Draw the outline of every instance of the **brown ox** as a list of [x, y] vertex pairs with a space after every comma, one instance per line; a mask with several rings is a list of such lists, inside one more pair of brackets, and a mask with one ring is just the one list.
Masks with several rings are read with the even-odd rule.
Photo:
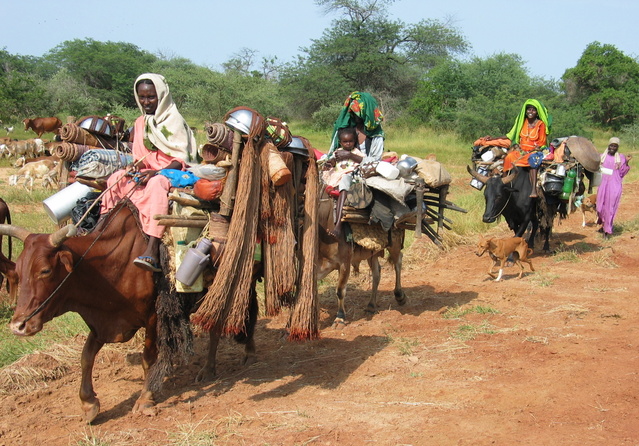
[[346, 319], [344, 303], [346, 288], [350, 274], [352, 265], [358, 265], [362, 260], [367, 260], [372, 274], [372, 288], [371, 297], [365, 312], [372, 313], [377, 312], [377, 296], [381, 273], [381, 268], [378, 258], [383, 257], [386, 249], [389, 253], [389, 261], [394, 265], [395, 275], [395, 281], [394, 296], [399, 305], [404, 305], [406, 301], [406, 296], [401, 286], [402, 253], [404, 234], [404, 230], [392, 230], [390, 245], [384, 249], [376, 251], [364, 248], [355, 243], [346, 242], [344, 231], [338, 240], [328, 234], [334, 228], [333, 215], [333, 200], [324, 198], [320, 201], [318, 216], [320, 241], [319, 242], [319, 257], [318, 280], [322, 279], [335, 270], [339, 271], [338, 283], [336, 289], [338, 307], [334, 326], [344, 324]]
[[[20, 238], [24, 243], [23, 251], [16, 261], [16, 270], [20, 284], [17, 306], [9, 327], [15, 335], [30, 336], [39, 332], [45, 323], [68, 311], [78, 312], [90, 330], [83, 349], [81, 363], [82, 375], [79, 395], [86, 420], [90, 422], [98, 415], [100, 404], [93, 389], [92, 371], [96, 355], [105, 343], [125, 342], [131, 339], [139, 328], [145, 327], [145, 338], [142, 361], [145, 378], [142, 391], [133, 408], [133, 412], [155, 414], [153, 393], [159, 390], [164, 373], [170, 365], [166, 363], [179, 358], [168, 356], [163, 348], [176, 341], [167, 338], [158, 339], [158, 332], [166, 336], [166, 329], [158, 325], [159, 316], [156, 310], [156, 297], [169, 289], [164, 274], [154, 274], [132, 266], [133, 259], [144, 251], [146, 244], [145, 236], [138, 228], [137, 219], [126, 204], [115, 208], [108, 217], [88, 235], [74, 238], [71, 224], [53, 234], [30, 234], [27, 230], [9, 225], [0, 225], [0, 233]], [[197, 378], [201, 378], [215, 373], [215, 348], [218, 340], [212, 335], [212, 346], [204, 368]], [[248, 333], [243, 336], [247, 347], [247, 356], [253, 352], [251, 323], [247, 323]], [[157, 361], [159, 348], [162, 361]], [[178, 329], [184, 330], [185, 321]], [[168, 298], [179, 299], [174, 294]]]
[[31, 119], [27, 118], [23, 120], [25, 131], [31, 129], [37, 134], [39, 139], [44, 133], [50, 132], [56, 133], [61, 126], [62, 128], [62, 123], [60, 119], [56, 117], [38, 117]]

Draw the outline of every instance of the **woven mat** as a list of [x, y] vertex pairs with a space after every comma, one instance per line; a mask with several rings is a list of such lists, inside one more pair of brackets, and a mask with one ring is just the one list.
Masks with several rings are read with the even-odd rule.
[[354, 242], [363, 247], [375, 251], [379, 251], [384, 249], [389, 246], [388, 239], [388, 234], [380, 225], [356, 224], [350, 223]]

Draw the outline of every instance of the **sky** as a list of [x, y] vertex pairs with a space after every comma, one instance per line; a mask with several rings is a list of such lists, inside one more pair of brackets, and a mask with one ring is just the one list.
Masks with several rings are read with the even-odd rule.
[[[256, 51], [256, 59], [275, 56], [282, 62], [291, 62], [324, 33], [339, 16], [334, 13], [328, 15], [312, 0], [157, 0], [153, 2], [134, 0], [122, 2], [91, 2], [30, 0], [26, 3], [15, 0], [7, 0], [2, 7], [3, 29], [0, 47], [12, 54], [41, 56], [66, 40], [91, 38], [98, 41], [127, 42], [149, 52], [167, 57], [184, 57], [199, 65], [221, 71], [221, 64], [247, 49]], [[388, 9], [389, 17], [411, 25], [423, 19], [435, 19], [449, 23], [458, 29], [471, 45], [470, 56], [485, 58], [502, 52], [521, 56], [530, 75], [559, 80], [567, 68], [573, 68], [588, 45], [594, 41], [613, 45], [626, 55], [635, 58], [639, 57], [639, 33], [636, 21], [639, 16], [639, 0], [541, 0], [525, 2], [505, 0], [397, 0]]]

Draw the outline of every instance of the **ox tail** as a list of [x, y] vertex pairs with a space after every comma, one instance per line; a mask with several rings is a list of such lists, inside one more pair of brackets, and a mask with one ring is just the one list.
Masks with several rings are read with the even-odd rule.
[[193, 335], [189, 321], [189, 315], [197, 299], [201, 297], [201, 293], [178, 293], [169, 281], [170, 255], [165, 244], [160, 244], [160, 260], [163, 271], [154, 275], [155, 285], [158, 292], [155, 306], [157, 314], [157, 337], [158, 359], [149, 372], [149, 390], [156, 391], [160, 389], [163, 379], [173, 366], [186, 363], [189, 358], [193, 353]]

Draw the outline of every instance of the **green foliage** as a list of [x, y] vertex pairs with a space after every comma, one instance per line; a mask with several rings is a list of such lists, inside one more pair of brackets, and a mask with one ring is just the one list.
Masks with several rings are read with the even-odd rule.
[[225, 73], [214, 72], [207, 68], [196, 65], [186, 59], [159, 60], [152, 66], [152, 70], [163, 74], [170, 86], [173, 97], [178, 107], [183, 114], [194, 117], [202, 121], [219, 122], [229, 110], [241, 105], [255, 109], [265, 116], [277, 116], [283, 119], [288, 119], [288, 111], [282, 99], [279, 85], [275, 82], [259, 76], [240, 76], [233, 72]]
[[4, 48], [0, 53], [0, 119], [7, 122], [18, 122], [40, 110], [50, 110], [51, 108], [47, 102], [43, 83], [37, 72], [37, 63], [33, 58], [9, 54]]
[[[527, 98], [536, 98], [547, 104], [552, 102], [557, 108], [549, 108], [552, 115], [556, 113], [573, 119], [574, 113], [558, 107], [565, 107], [558, 98], [558, 86], [552, 82], [530, 77], [524, 67], [521, 57], [517, 55], [500, 53], [484, 59], [474, 58], [467, 62], [448, 60], [436, 66], [421, 80], [409, 106], [411, 114], [417, 121], [441, 130], [455, 130], [462, 138], [472, 141], [484, 135], [501, 136], [509, 131], [522, 104]], [[583, 120], [572, 119], [567, 123], [562, 123], [561, 131], [571, 130], [569, 134], [583, 134]]]
[[593, 41], [586, 49], [574, 68], [568, 69], [565, 73], [563, 78], [565, 82], [568, 102], [572, 104], [580, 104], [583, 110], [596, 125], [617, 130], [625, 125], [632, 124], [639, 116], [639, 63], [634, 59], [625, 55], [614, 46]]
[[[467, 50], [468, 44], [457, 30], [436, 20], [423, 20], [417, 24], [407, 25], [400, 21], [390, 20], [387, 16], [387, 6], [392, 0], [367, 0], [363, 1], [321, 0], [316, 2], [327, 10], [342, 13], [344, 17], [334, 21], [329, 29], [308, 48], [303, 49], [307, 56], [299, 59], [296, 67], [290, 66], [284, 70], [282, 79], [290, 86], [299, 86], [290, 90], [291, 94], [296, 95], [303, 92], [314, 101], [314, 110], [333, 102], [336, 94], [342, 97], [352, 91], [387, 92], [404, 103], [412, 96], [418, 78], [438, 62]], [[307, 118], [313, 110], [307, 110]], [[309, 78], [316, 82], [306, 82]]]
[[48, 52], [44, 59], [56, 65], [59, 69], [65, 68], [71, 77], [79, 84], [83, 84], [89, 93], [106, 104], [115, 104], [119, 103], [134, 107], [135, 105], [132, 93], [133, 84], [138, 75], [149, 71], [156, 57], [132, 44], [124, 42], [101, 42], [90, 39], [76, 39], [69, 41], [65, 41]]

